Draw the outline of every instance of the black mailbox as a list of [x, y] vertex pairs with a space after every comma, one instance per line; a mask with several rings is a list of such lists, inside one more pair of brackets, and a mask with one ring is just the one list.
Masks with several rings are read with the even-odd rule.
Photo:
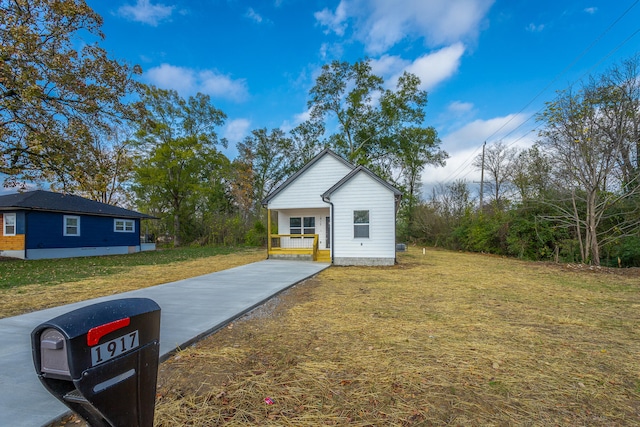
[[36, 327], [32, 333], [32, 352], [36, 371], [42, 383], [56, 397], [94, 427], [107, 426], [113, 427], [122, 426], [153, 426], [156, 387], [159, 353], [160, 307], [152, 300], [144, 298], [128, 298], [99, 303], [78, 309], [50, 320]]

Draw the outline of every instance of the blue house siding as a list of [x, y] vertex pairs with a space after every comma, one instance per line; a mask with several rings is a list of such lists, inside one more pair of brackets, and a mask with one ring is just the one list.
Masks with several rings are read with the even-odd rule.
[[26, 232], [26, 225], [25, 212], [21, 212], [19, 211], [14, 213], [16, 213], [16, 234], [25, 234]]
[[98, 216], [75, 214], [68, 214], [80, 217], [80, 236], [64, 236], [64, 218], [65, 214], [52, 212], [26, 212], [26, 249], [78, 248], [85, 247], [127, 247], [140, 245], [139, 233], [140, 219], [132, 219], [135, 223], [135, 231], [132, 233], [114, 232], [114, 218]]

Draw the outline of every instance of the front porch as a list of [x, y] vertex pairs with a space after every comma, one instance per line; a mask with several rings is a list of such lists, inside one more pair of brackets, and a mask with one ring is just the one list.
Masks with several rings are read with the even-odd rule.
[[292, 235], [292, 234], [281, 235], [269, 234], [268, 251], [269, 258], [278, 259], [297, 259], [324, 262], [331, 262], [330, 249], [318, 249], [318, 243], [319, 239], [317, 234]]
[[[268, 252], [268, 257], [276, 259], [296, 259], [331, 263], [331, 251], [329, 247], [330, 240], [330, 224], [329, 211], [325, 209], [321, 210], [292, 210], [276, 211], [278, 216], [277, 230], [285, 232], [281, 234], [273, 234], [272, 218], [271, 211], [267, 212]], [[324, 228], [325, 234], [317, 233]]]

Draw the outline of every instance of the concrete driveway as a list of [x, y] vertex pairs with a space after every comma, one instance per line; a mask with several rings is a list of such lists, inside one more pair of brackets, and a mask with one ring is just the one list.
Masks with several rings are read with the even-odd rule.
[[38, 379], [32, 361], [30, 334], [36, 326], [55, 317], [81, 307], [98, 302], [129, 297], [141, 297], [153, 299], [161, 308], [160, 354], [161, 359], [176, 349], [185, 347], [210, 334], [284, 290], [326, 269], [330, 264], [313, 262], [276, 260], [266, 260], [223, 271], [157, 286], [12, 317], [0, 320], [0, 426], [40, 426], [49, 424], [69, 412], [67, 408], [46, 391]]

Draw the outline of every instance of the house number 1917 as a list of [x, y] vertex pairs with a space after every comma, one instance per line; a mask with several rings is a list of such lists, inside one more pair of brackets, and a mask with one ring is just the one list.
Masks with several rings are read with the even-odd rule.
[[137, 330], [94, 347], [91, 349], [92, 361], [92, 367], [112, 359], [139, 346], [138, 330]]

